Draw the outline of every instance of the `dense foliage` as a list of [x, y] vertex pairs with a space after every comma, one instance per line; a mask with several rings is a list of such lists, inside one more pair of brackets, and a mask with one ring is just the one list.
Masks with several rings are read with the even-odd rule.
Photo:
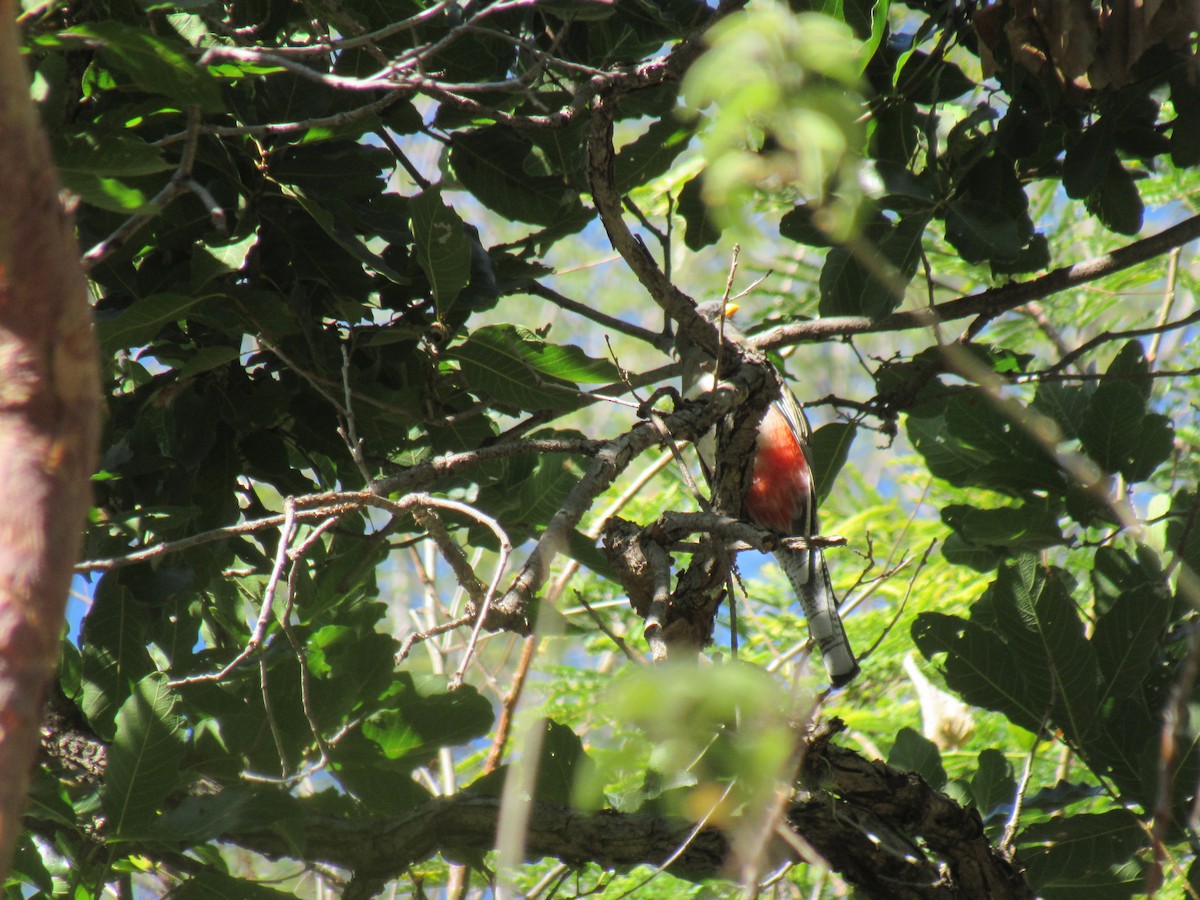
[[[1194, 264], [1200, 129], [1195, 3], [1092, 6], [932, 2], [706, 4], [697, 0], [498, 0], [494, 2], [48, 1], [19, 16], [34, 90], [85, 252], [107, 385], [104, 450], [59, 680], [47, 705], [45, 749], [10, 884], [49, 895], [98, 896], [107, 886], [187, 897], [403, 891], [662, 894], [764, 883], [783, 896], [980, 896], [1111, 897], [1199, 890], [1195, 702], [1200, 649]], [[814, 412], [816, 461], [831, 567], [865, 671], [847, 690], [823, 695], [801, 615], [766, 558], [743, 556], [736, 603], [723, 602], [728, 524], [670, 515], [696, 506], [694, 479], [666, 448], [730, 416], [735, 440], [776, 389], [758, 354], [732, 354], [728, 390], [690, 403], [652, 386], [674, 382], [672, 328], [709, 336], [687, 303], [748, 289], [739, 315]], [[680, 569], [666, 612], [650, 602], [668, 553]], [[715, 512], [736, 514], [738, 477], [715, 482]], [[671, 663], [641, 666], [662, 633]]]

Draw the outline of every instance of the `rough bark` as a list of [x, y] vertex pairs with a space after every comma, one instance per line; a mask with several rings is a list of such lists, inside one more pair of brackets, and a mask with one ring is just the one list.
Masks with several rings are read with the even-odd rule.
[[[786, 825], [864, 896], [884, 900], [955, 900], [984, 897], [1000, 900], [1032, 900], [1034, 895], [1018, 866], [989, 841], [978, 814], [934, 790], [919, 776], [864, 757], [830, 740], [844, 725], [832, 718], [806, 735], [802, 770], [784, 817]], [[501, 800], [495, 797], [461, 794], [432, 800], [404, 815], [384, 820], [351, 820], [312, 815], [279, 829], [268, 822], [218, 836], [219, 841], [274, 858], [297, 858], [347, 869], [354, 877], [344, 896], [372, 896], [388, 882], [438, 854], [450, 860], [476, 860], [495, 847]], [[534, 801], [525, 846], [528, 859], [551, 857], [573, 865], [593, 863], [602, 867], [661, 866], [686, 877], [715, 878], [730, 873], [734, 856], [728, 831], [654, 813], [574, 810], [556, 803]], [[43, 750], [65, 776], [88, 780], [103, 779], [106, 747], [57, 702], [49, 704]], [[203, 784], [185, 793], [210, 795], [215, 809], [222, 808], [217, 784]], [[778, 840], [768, 853], [775, 862], [795, 855], [794, 848]], [[160, 858], [160, 851], [148, 846], [143, 852], [151, 858]], [[298, 832], [304, 835], [300, 851], [295, 843]]]
[[62, 208], [49, 150], [29, 93], [29, 81], [19, 49], [12, 0], [0, 0], [0, 229], [0, 773], [0, 872], [6, 872], [20, 828], [29, 773], [35, 758], [44, 690], [55, 668], [66, 598], [79, 549], [98, 437], [99, 381], [87, 290], [69, 217]]

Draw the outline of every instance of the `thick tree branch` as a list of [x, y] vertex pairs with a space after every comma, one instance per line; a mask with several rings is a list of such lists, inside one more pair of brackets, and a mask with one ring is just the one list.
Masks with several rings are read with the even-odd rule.
[[[997, 900], [1032, 900], [1033, 894], [1020, 872], [987, 839], [978, 815], [929, 787], [919, 776], [867, 759], [830, 741], [843, 724], [831, 719], [805, 737], [804, 762], [794, 798], [787, 808], [785, 823], [866, 896], [883, 900], [937, 900], [983, 896]], [[295, 826], [304, 832], [302, 859], [349, 869], [361, 883], [383, 883], [439, 853], [451, 859], [484, 855], [494, 847], [500, 810], [500, 798], [460, 794], [431, 800], [405, 815], [382, 821], [349, 820], [310, 816], [279, 831], [236, 832], [220, 836], [222, 841], [274, 858], [296, 858]], [[582, 812], [554, 803], [534, 801], [525, 851], [530, 858], [553, 857], [572, 865], [591, 863], [607, 868], [670, 863], [668, 870], [699, 877], [720, 877], [732, 859], [729, 833], [713, 826], [697, 830], [691, 821], [649, 813]], [[104, 775], [105, 745], [86, 732], [71, 728], [45, 740], [55, 757], [70, 768], [86, 769], [93, 781]], [[770, 851], [780, 862], [796, 853], [787, 842], [779, 841]], [[57, 704], [46, 725], [51, 729], [68, 720]], [[81, 760], [63, 762], [63, 754], [80, 753]]]

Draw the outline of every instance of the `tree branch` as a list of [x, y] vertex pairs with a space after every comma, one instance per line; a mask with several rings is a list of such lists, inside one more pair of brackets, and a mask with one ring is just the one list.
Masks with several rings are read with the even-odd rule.
[[[818, 726], [805, 737], [804, 760], [795, 796], [786, 809], [785, 824], [867, 897], [883, 900], [953, 900], [963, 897], [987, 897], [996, 900], [1032, 900], [1033, 894], [1020, 871], [987, 840], [979, 815], [929, 787], [921, 777], [863, 757], [831, 740], [844, 726], [836, 718]], [[501, 799], [464, 793], [432, 800], [404, 815], [384, 821], [350, 820], [311, 815], [279, 829], [222, 834], [220, 840], [272, 858], [297, 858], [296, 828], [304, 834], [302, 859], [349, 869], [363, 883], [385, 882], [439, 853], [450, 858], [477, 857], [494, 848]], [[697, 830], [691, 821], [651, 813], [583, 812], [552, 802], [533, 801], [525, 849], [528, 858], [553, 857], [571, 865], [592, 863], [605, 868], [668, 864], [667, 870], [695, 877], [720, 877], [731, 860], [730, 835], [740, 824], [734, 819], [725, 830], [711, 826]], [[89, 770], [105, 770], [104, 744], [86, 733], [72, 732], [51, 743], [85, 755]], [[790, 842], [778, 840], [769, 850], [776, 859], [797, 858]], [[47, 722], [64, 721], [60, 710]]]
[[1042, 299], [1074, 287], [1091, 282], [1147, 261], [1200, 237], [1200, 216], [1193, 216], [1159, 233], [1116, 249], [1102, 256], [1054, 270], [1029, 282], [1016, 282], [921, 309], [897, 312], [874, 321], [864, 317], [833, 317], [783, 325], [756, 335], [751, 342], [760, 349], [769, 350], [797, 343], [851, 336], [856, 334], [903, 331], [973, 316], [994, 317], [1031, 301]]

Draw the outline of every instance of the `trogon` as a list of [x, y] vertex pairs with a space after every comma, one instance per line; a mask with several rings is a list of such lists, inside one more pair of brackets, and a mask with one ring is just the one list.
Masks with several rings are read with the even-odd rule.
[[[758, 428], [751, 485], [745, 499], [744, 514], [754, 525], [782, 536], [810, 537], [819, 533], [815, 489], [809, 447], [811, 429], [798, 401], [786, 386], [781, 386], [781, 396], [768, 408]], [[820, 650], [830, 681], [835, 686], [845, 685], [859, 673], [859, 667], [842, 623], [822, 550], [781, 548], [773, 553], [796, 593], [807, 618], [811, 635]], [[684, 395], [693, 396], [712, 387], [715, 361], [681, 330], [676, 340], [683, 371]], [[715, 301], [698, 305], [697, 312], [710, 322], [721, 325], [726, 342], [744, 342], [744, 335], [727, 319], [738, 308], [734, 304]], [[697, 445], [705, 465], [712, 472], [714, 444], [710, 434]]]

